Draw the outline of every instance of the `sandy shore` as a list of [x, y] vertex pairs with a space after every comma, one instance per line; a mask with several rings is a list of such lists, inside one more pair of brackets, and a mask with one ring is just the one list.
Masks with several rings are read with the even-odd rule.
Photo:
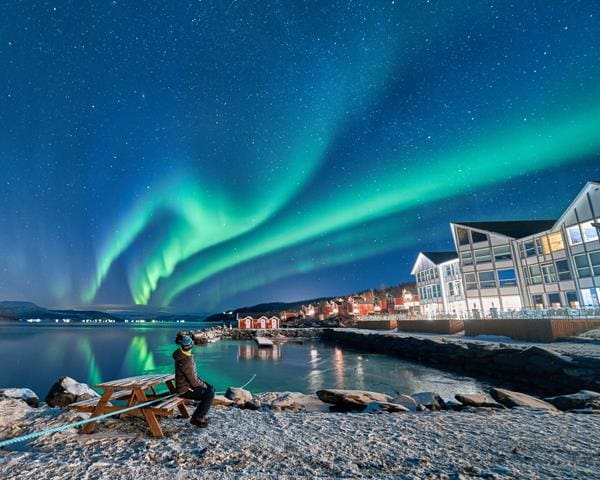
[[[226, 409], [212, 409], [210, 428], [197, 430], [182, 419], [170, 418], [162, 422], [166, 439], [156, 440], [147, 437], [145, 423], [135, 417], [104, 422], [93, 435], [81, 435], [72, 430], [38, 439], [21, 451], [0, 450], [0, 478], [13, 479], [124, 479], [147, 478], [165, 479], [226, 478], [387, 478], [414, 479], [437, 478], [568, 478], [589, 479], [600, 478], [600, 416], [545, 412], [528, 409], [473, 413], [439, 412], [384, 414], [284, 413]], [[0, 402], [0, 437], [9, 437], [69, 422], [77, 418], [75, 414], [59, 409], [31, 409], [17, 400]]]

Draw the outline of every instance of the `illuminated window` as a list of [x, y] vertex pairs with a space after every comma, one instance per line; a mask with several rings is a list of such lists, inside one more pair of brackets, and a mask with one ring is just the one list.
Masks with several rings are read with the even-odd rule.
[[550, 250], [552, 252], [556, 252], [562, 250], [564, 250], [564, 244], [563, 237], [561, 232], [554, 232], [556, 233], [552, 233], [547, 236], [549, 244]]
[[575, 245], [583, 243], [583, 240], [582, 235], [580, 229], [578, 225], [577, 225], [570, 227], [567, 229], [569, 240], [570, 245]]
[[567, 299], [567, 304], [572, 308], [579, 308], [579, 302], [576, 291], [569, 291], [565, 293], [566, 301]]
[[469, 243], [469, 233], [466, 229], [458, 227], [456, 231], [457, 231], [457, 236], [459, 245], [468, 245]]
[[588, 222], [580, 224], [583, 235], [583, 240], [584, 242], [588, 242], [596, 240], [598, 240], [598, 233], [597, 229], [593, 226], [591, 221]]
[[515, 270], [513, 269], [507, 269], [503, 270], [498, 270], [498, 278], [500, 287], [515, 286], [517, 285]]
[[560, 307], [561, 305], [561, 301], [560, 294], [558, 293], [552, 293], [548, 294], [548, 301], [551, 307], [556, 308]]

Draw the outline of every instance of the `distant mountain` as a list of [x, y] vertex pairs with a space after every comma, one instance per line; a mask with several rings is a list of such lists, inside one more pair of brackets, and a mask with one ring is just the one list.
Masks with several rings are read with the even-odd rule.
[[40, 318], [38, 319], [56, 319], [69, 318], [73, 320], [94, 319], [112, 319], [121, 322], [122, 318], [112, 314], [104, 312], [91, 310], [90, 311], [80, 310], [52, 310], [41, 307], [31, 302], [13, 301], [0, 301], [0, 318], [11, 320]]

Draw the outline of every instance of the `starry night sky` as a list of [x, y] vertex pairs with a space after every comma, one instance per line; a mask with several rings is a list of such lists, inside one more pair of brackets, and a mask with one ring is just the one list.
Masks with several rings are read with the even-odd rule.
[[348, 292], [406, 281], [417, 251], [452, 248], [449, 221], [556, 218], [587, 180], [600, 179], [600, 2], [591, 1], [324, 1], [268, 2], [226, 1], [150, 2], [15, 2], [3, 10], [0, 48], [0, 299], [25, 299], [56, 307], [145, 304], [187, 310], [211, 311], [266, 301], [286, 301]]

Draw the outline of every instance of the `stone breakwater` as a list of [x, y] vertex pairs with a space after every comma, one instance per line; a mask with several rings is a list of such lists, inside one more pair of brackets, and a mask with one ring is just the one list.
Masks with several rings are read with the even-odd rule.
[[538, 346], [529, 346], [470, 342], [437, 338], [416, 337], [385, 334], [325, 329], [322, 334], [321, 339], [369, 352], [393, 355], [442, 369], [455, 371], [494, 380], [499, 383], [516, 386], [528, 392], [549, 395], [558, 395], [579, 390], [600, 390], [600, 359], [594, 358], [562, 355]]
[[260, 337], [275, 338], [296, 339], [298, 340], [319, 338], [323, 332], [324, 328], [293, 328], [266, 330], [242, 329], [234, 328], [230, 329], [225, 327], [212, 327], [207, 329], [189, 332], [196, 344], [203, 344], [207, 343], [213, 339], [252, 340], [260, 333]]

